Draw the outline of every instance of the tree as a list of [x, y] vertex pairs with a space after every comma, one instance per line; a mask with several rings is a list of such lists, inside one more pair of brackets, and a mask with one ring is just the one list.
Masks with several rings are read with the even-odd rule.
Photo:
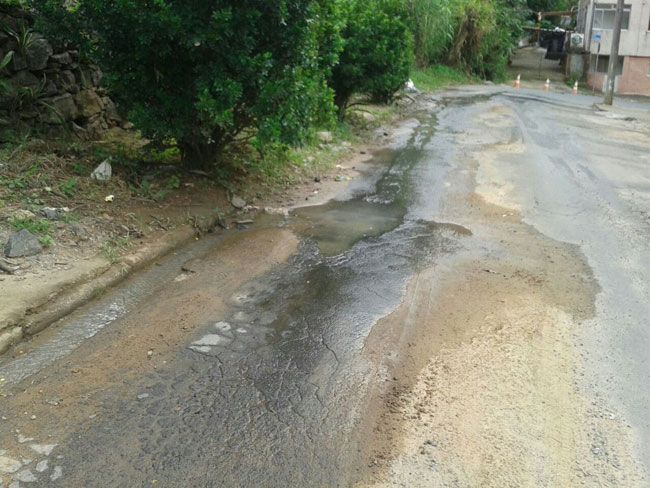
[[149, 139], [177, 141], [186, 165], [203, 168], [215, 161], [224, 147], [241, 137], [255, 137], [259, 143], [298, 143], [306, 138], [311, 127], [326, 120], [332, 112], [332, 95], [324, 80], [336, 59], [336, 52], [328, 58], [319, 57], [319, 43], [327, 41], [336, 46], [337, 24], [328, 17], [338, 6], [338, 1], [318, 0], [78, 0], [74, 9], [66, 10], [61, 7], [61, 0], [35, 0], [34, 5], [44, 14], [65, 18], [66, 25], [75, 25], [75, 30], [92, 50], [91, 55], [105, 71], [107, 85], [114, 97], [136, 125]]
[[405, 20], [405, 13], [401, 2], [388, 0], [352, 0], [347, 10], [346, 16], [348, 20], [342, 32], [344, 46], [338, 63], [333, 70], [330, 82], [335, 94], [335, 102], [339, 110], [339, 114], [343, 115], [353, 94], [357, 93], [368, 95], [376, 101], [387, 101], [408, 79], [413, 57], [413, 49], [411, 35]]

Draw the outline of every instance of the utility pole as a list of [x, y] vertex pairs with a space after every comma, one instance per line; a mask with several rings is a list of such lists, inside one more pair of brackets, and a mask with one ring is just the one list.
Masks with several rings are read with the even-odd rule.
[[618, 58], [621, 30], [624, 8], [624, 0], [617, 0], [613, 32], [612, 36], [611, 51], [608, 66], [607, 79], [604, 102], [607, 105], [612, 105], [614, 94], [616, 73], [618, 65]]

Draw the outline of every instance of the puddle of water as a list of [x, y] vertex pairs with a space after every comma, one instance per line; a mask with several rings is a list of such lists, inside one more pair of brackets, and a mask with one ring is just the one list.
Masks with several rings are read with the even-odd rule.
[[408, 172], [425, 157], [424, 147], [434, 134], [434, 123], [423, 125], [415, 131], [407, 145], [400, 149], [385, 151], [379, 157], [379, 162], [389, 166], [388, 170], [384, 173], [373, 187], [349, 200], [341, 201], [334, 200], [323, 205], [299, 208], [292, 212], [293, 221], [292, 227], [297, 233], [314, 240], [323, 256], [333, 256], [338, 255], [352, 248], [355, 244], [363, 239], [380, 236], [397, 228], [403, 224], [412, 195], [412, 183]]
[[399, 226], [402, 222], [404, 215], [404, 210], [396, 206], [355, 199], [355, 200], [343, 202], [333, 201], [322, 206], [312, 207], [296, 210], [294, 214], [298, 221], [294, 226], [300, 233], [314, 239], [318, 244], [321, 254], [325, 256], [337, 255], [349, 249], [361, 239], [379, 236]]

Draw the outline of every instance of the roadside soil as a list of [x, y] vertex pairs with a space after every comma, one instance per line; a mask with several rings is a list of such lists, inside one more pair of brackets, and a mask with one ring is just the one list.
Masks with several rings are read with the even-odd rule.
[[[459, 162], [450, 181], [465, 182], [466, 191], [453, 191], [446, 206], [454, 220], [473, 230], [475, 244], [413, 277], [401, 307], [380, 323], [364, 348], [367, 355], [382, 364], [386, 390], [376, 392], [371, 404], [379, 405], [378, 411], [370, 412], [362, 431], [367, 431], [365, 470], [356, 487], [572, 487], [576, 486], [627, 487], [647, 486], [642, 469], [635, 464], [628, 426], [598, 398], [587, 397], [580, 385], [584, 375], [577, 331], [595, 313], [594, 302], [599, 287], [579, 248], [554, 241], [523, 222], [508, 186], [493, 163], [506, 153], [522, 151], [521, 140], [511, 142], [479, 145]], [[476, 124], [510, 130], [509, 110], [502, 106], [482, 115]], [[470, 131], [456, 136], [458, 145], [477, 137]]]
[[[227, 190], [206, 175], [181, 171], [172, 165], [153, 166], [140, 175], [137, 188], [128, 182], [130, 168], [114, 165], [112, 179], [105, 183], [94, 182], [88, 175], [98, 163], [89, 147], [64, 153], [56, 143], [34, 140], [6, 154], [0, 168], [0, 242], [3, 246], [10, 235], [17, 230], [15, 219], [45, 226], [41, 233], [52, 240], [39, 255], [21, 258], [0, 258], [13, 272], [0, 272], [0, 351], [20, 339], [31, 314], [46, 309], [53, 300], [98, 277], [125, 259], [168, 241], [177, 243], [179, 236], [193, 234], [181, 231], [194, 229], [196, 236], [224, 227], [244, 227], [260, 213], [285, 214], [295, 206], [320, 203], [329, 199], [354, 179], [371, 170], [373, 153], [390, 144], [397, 123], [409, 110], [389, 110], [379, 107], [372, 107], [380, 116], [368, 120], [361, 117], [356, 126], [358, 143], [337, 140], [310, 151], [300, 165], [290, 165], [279, 181], [269, 181], [257, 176], [239, 181], [234, 189]], [[107, 134], [107, 139], [95, 144], [104, 148], [137, 147], [141, 142], [128, 133]], [[60, 209], [56, 220], [47, 220], [40, 212], [45, 207]], [[231, 203], [234, 193], [243, 198], [245, 205], [238, 209]], [[105, 200], [111, 194], [112, 201]]]

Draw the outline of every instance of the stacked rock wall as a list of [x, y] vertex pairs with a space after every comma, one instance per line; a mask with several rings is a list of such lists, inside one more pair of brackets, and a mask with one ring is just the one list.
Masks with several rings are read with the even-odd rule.
[[0, 124], [6, 127], [29, 126], [51, 133], [67, 126], [80, 136], [94, 137], [109, 128], [123, 123], [115, 105], [100, 85], [102, 74], [98, 67], [80, 62], [79, 52], [75, 50], [55, 50], [47, 39], [32, 30], [34, 20], [27, 11], [0, 5], [0, 62], [12, 51], [11, 60], [0, 73]]

